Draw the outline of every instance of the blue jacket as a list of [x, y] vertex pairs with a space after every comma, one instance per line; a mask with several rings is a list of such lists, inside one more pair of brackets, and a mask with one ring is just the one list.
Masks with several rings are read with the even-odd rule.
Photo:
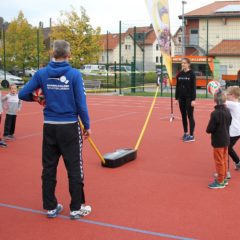
[[36, 72], [31, 80], [20, 90], [19, 95], [19, 99], [27, 101], [33, 101], [32, 96], [32, 92], [37, 89], [41, 88], [45, 97], [46, 103], [44, 110], [44, 121], [57, 122], [71, 122], [78, 121], [78, 115], [81, 119], [86, 130], [90, 128], [90, 124], [87, 105], [86, 100], [86, 95], [83, 80], [80, 72], [76, 69], [72, 68], [70, 64], [66, 62], [50, 62], [47, 67], [43, 68]]

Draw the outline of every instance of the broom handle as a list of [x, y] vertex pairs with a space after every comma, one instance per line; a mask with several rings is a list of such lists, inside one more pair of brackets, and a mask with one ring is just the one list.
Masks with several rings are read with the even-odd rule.
[[136, 150], [138, 150], [140, 144], [143, 138], [143, 136], [147, 127], [149, 121], [154, 107], [155, 105], [156, 100], [159, 89], [159, 85], [156, 90], [154, 98], [152, 102], [152, 104], [150, 108], [149, 112], [144, 124], [143, 128], [136, 144], [135, 149]]
[[[90, 136], [89, 135], [88, 140], [89, 142], [92, 147], [100, 159], [103, 164], [105, 165], [105, 160], [101, 153], [100, 152]], [[83, 131], [84, 129], [84, 127], [81, 121], [82, 120], [79, 120], [80, 126], [82, 129]]]

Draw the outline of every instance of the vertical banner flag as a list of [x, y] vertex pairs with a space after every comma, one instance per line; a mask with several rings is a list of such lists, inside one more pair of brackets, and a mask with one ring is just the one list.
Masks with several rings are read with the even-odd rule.
[[171, 48], [171, 41], [170, 26], [169, 7], [168, 0], [145, 0], [147, 5], [154, 30], [158, 40], [163, 58], [164, 63], [166, 67], [169, 77], [169, 81], [171, 85], [172, 83], [172, 69]]

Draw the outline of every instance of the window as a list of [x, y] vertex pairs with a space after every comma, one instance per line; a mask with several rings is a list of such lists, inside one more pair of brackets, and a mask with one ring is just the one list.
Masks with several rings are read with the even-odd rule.
[[156, 59], [156, 63], [159, 63], [159, 57], [157, 55]]
[[178, 42], [181, 43], [182, 41], [182, 37], [178, 37]]
[[159, 44], [156, 44], [156, 49], [158, 52], [159, 48]]
[[102, 61], [103, 63], [105, 59], [103, 55], [102, 57]]
[[191, 29], [191, 34], [198, 34], [199, 30], [198, 32], [198, 29]]
[[131, 45], [125, 45], [125, 50], [131, 50]]

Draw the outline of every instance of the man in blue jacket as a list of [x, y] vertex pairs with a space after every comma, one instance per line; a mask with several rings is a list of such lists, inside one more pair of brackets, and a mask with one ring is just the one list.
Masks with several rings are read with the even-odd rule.
[[83, 178], [82, 143], [82, 134], [78, 120], [78, 116], [82, 120], [84, 127], [83, 135], [87, 138], [91, 134], [89, 117], [84, 86], [81, 74], [77, 69], [72, 68], [68, 61], [70, 54], [70, 44], [63, 40], [55, 40], [53, 48], [53, 60], [49, 63], [47, 67], [41, 69], [35, 73], [33, 77], [24, 87], [19, 93], [19, 99], [27, 101], [33, 101], [33, 97], [32, 92], [37, 89], [41, 88], [45, 97], [44, 118], [43, 136], [42, 159], [43, 170], [42, 171], [42, 184], [43, 206], [47, 211], [48, 218], [54, 218], [63, 210], [63, 206], [59, 204], [55, 195], [56, 180], [57, 168], [60, 156], [63, 156], [64, 162], [68, 173], [69, 183], [69, 191], [71, 196], [70, 211], [70, 219], [76, 219], [88, 215], [91, 211], [91, 207], [85, 205], [84, 187]]

